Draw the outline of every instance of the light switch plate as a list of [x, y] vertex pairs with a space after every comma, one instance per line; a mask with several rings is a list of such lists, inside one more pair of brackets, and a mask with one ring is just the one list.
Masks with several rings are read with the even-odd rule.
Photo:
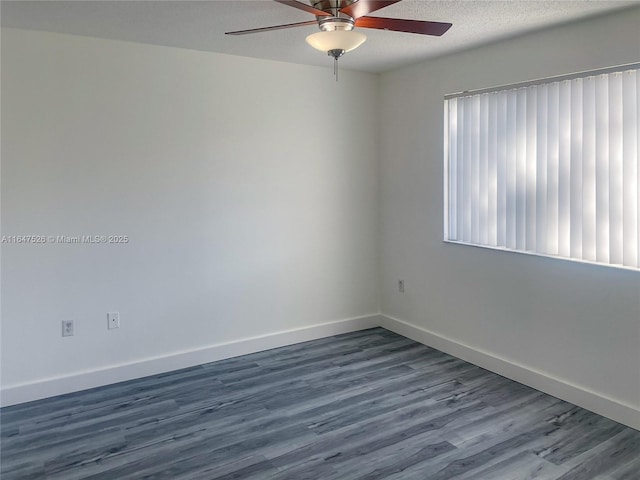
[[120, 328], [120, 321], [119, 312], [108, 312], [107, 315], [108, 325], [108, 329], [115, 329]]

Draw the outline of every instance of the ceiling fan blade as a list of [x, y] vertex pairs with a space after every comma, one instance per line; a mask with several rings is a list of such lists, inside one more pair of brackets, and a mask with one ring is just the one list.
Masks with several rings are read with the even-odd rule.
[[317, 25], [317, 21], [313, 20], [312, 21], [302, 22], [266, 27], [230, 32], [226, 32], [227, 35], [242, 35], [263, 32], [275, 30], [284, 29], [302, 26], [313, 25]]
[[293, 7], [318, 16], [331, 16], [331, 14], [315, 8], [310, 5], [294, 0], [273, 0], [279, 3]]
[[396, 3], [402, 0], [357, 0], [357, 1], [341, 9], [339, 11], [355, 19], [362, 17], [370, 13]]
[[441, 36], [453, 25], [450, 23], [402, 19], [373, 17], [361, 17], [356, 20], [356, 27], [368, 28], [386, 30], [436, 36]]

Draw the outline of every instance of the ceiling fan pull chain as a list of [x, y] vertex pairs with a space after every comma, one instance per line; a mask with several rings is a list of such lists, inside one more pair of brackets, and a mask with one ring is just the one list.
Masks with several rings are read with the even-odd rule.
[[334, 57], [334, 71], [335, 81], [338, 82], [338, 57]]

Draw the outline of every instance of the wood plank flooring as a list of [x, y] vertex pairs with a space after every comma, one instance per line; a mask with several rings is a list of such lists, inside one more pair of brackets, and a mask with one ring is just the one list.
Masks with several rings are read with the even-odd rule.
[[101, 479], [110, 480], [133, 479], [209, 480], [216, 479], [338, 480], [365, 479], [407, 480], [523, 480], [527, 479], [568, 480], [640, 480], [640, 432], [552, 397], [385, 330], [379, 328], [327, 338], [81, 392], [1, 409], [1, 479]]

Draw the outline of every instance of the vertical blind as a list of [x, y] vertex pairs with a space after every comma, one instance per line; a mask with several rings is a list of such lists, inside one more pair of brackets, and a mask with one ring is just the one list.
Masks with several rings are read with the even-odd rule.
[[445, 177], [445, 240], [635, 268], [640, 268], [640, 170], [639, 166], [640, 110], [640, 72], [636, 68], [488, 92], [457, 96], [445, 100], [446, 134]]

